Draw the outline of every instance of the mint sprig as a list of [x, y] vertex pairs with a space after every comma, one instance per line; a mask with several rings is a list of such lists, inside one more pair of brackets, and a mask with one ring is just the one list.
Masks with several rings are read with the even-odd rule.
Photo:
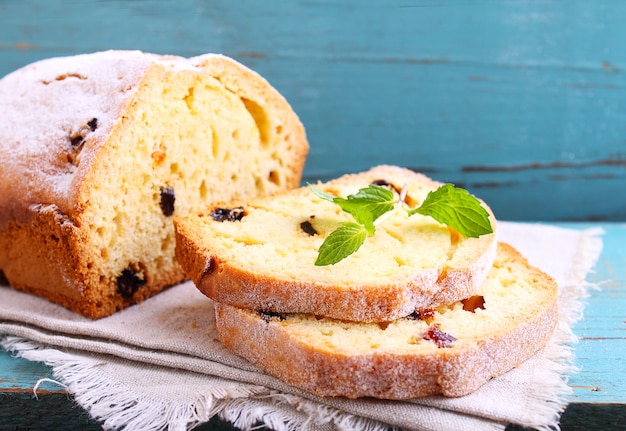
[[453, 228], [462, 235], [467, 238], [474, 238], [493, 232], [489, 218], [489, 214], [476, 198], [470, 194], [467, 190], [455, 187], [451, 184], [446, 184], [429, 193], [423, 203], [418, 207], [409, 211], [409, 216], [418, 213], [426, 216], [430, 216], [439, 222]]
[[[319, 250], [315, 265], [319, 266], [332, 265], [339, 262], [357, 251], [362, 245], [367, 237], [375, 234], [376, 221], [382, 222], [381, 216], [402, 207], [403, 202], [390, 190], [381, 186], [371, 184], [355, 193], [344, 198], [337, 197], [311, 186], [312, 191], [321, 198], [339, 205], [343, 211], [351, 214], [356, 222], [344, 222], [326, 238]], [[454, 229], [466, 238], [476, 237], [493, 232], [488, 213], [478, 200], [466, 190], [456, 187], [451, 184], [446, 184], [429, 193], [424, 201], [419, 207], [411, 209], [405, 208], [410, 216], [417, 214], [431, 217], [437, 221]]]
[[374, 225], [374, 221], [384, 214], [390, 211], [394, 208], [395, 202], [393, 192], [383, 187], [372, 184], [367, 187], [360, 189], [357, 193], [347, 196], [347, 198], [337, 197], [312, 187], [313, 192], [319, 197], [339, 205], [343, 211], [352, 215], [356, 222], [364, 226], [369, 234], [373, 235], [375, 230]]

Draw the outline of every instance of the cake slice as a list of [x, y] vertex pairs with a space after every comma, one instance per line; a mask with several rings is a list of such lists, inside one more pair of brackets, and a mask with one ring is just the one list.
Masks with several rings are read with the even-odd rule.
[[308, 314], [270, 313], [243, 309], [215, 302], [216, 329], [222, 343], [231, 351], [291, 385], [319, 396], [372, 397], [387, 399], [406, 399], [439, 394], [449, 397], [463, 396], [476, 390], [489, 380], [510, 370], [530, 357], [547, 343], [557, 323], [557, 285], [548, 275], [533, 267], [513, 247], [500, 243], [494, 264], [485, 281], [473, 296], [461, 301], [415, 312], [409, 316], [385, 323], [357, 323], [318, 317]]
[[[318, 197], [309, 186], [270, 197], [233, 201], [214, 205], [202, 214], [175, 219], [177, 258], [201, 292], [213, 300], [237, 307], [281, 313], [305, 313], [351, 321], [388, 321], [409, 315], [417, 309], [453, 302], [472, 295], [484, 279], [495, 258], [496, 234], [492, 233], [475, 238], [464, 238], [454, 230], [428, 216], [416, 215], [409, 217], [406, 211], [397, 211], [377, 227], [374, 235], [368, 238], [358, 251], [334, 265], [320, 266], [315, 265], [321, 243], [342, 223], [352, 219], [335, 204]], [[325, 193], [345, 197], [372, 183], [382, 184], [397, 192], [406, 187], [405, 205], [410, 208], [424, 201], [429, 192], [443, 185], [409, 169], [383, 165], [365, 172], [349, 175], [315, 186]], [[496, 221], [487, 206], [483, 203], [495, 233]]]
[[13, 287], [42, 296], [91, 318], [104, 317], [187, 278], [174, 258], [173, 217], [200, 211], [214, 201], [274, 193], [299, 186], [308, 147], [304, 128], [286, 100], [261, 76], [226, 56], [209, 54], [189, 59], [130, 51], [108, 51], [76, 56], [47, 59], [24, 67], [0, 79], [0, 269]]

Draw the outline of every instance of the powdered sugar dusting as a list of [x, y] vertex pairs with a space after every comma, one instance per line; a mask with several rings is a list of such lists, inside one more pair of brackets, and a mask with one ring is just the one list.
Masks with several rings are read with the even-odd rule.
[[[0, 226], [10, 219], [26, 217], [28, 206], [34, 203], [56, 203], [64, 213], [75, 204], [71, 200], [71, 190], [78, 170], [89, 168], [88, 157], [93, 157], [119, 118], [121, 113], [150, 65], [156, 62], [172, 68], [194, 68], [189, 60], [171, 56], [166, 57], [134, 51], [106, 51], [97, 53], [47, 59], [26, 66], [4, 77], [0, 82], [0, 159], [2, 169], [0, 173]], [[71, 163], [72, 136], [82, 129], [91, 119], [97, 119], [97, 129], [89, 131], [90, 148], [78, 168]]]

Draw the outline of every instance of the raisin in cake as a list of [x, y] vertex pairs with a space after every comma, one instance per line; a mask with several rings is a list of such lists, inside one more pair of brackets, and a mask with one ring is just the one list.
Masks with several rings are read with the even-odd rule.
[[242, 309], [215, 302], [216, 329], [223, 344], [229, 349], [269, 373], [296, 387], [320, 396], [371, 397], [390, 399], [405, 399], [440, 394], [450, 397], [462, 396], [473, 392], [489, 380], [510, 370], [529, 358], [547, 343], [557, 323], [557, 285], [548, 275], [533, 267], [513, 248], [500, 243], [494, 264], [485, 281], [473, 296], [455, 303], [418, 311], [409, 316], [389, 322], [379, 323], [346, 322], [304, 314], [276, 314]]
[[[409, 315], [416, 309], [457, 301], [472, 294], [480, 286], [493, 262], [496, 248], [496, 220], [486, 205], [494, 232], [477, 238], [464, 238], [455, 231], [429, 217], [417, 214], [409, 217], [406, 211], [399, 211], [377, 227], [375, 235], [369, 237], [358, 251], [340, 262], [329, 266], [314, 266], [320, 245], [332, 230], [352, 218], [335, 204], [317, 197], [309, 186], [270, 197], [232, 201], [214, 206], [203, 214], [177, 218], [175, 222], [177, 258], [199, 289], [213, 300], [242, 308], [284, 313], [305, 313], [351, 321], [386, 321]], [[409, 207], [419, 206], [429, 192], [443, 185], [418, 173], [399, 167], [382, 165], [361, 173], [348, 175], [324, 184], [317, 184], [318, 188], [333, 195], [345, 197], [374, 182], [400, 191], [405, 185], [408, 192], [404, 200]]]
[[44, 60], [22, 68], [0, 79], [0, 268], [13, 287], [42, 296], [92, 318], [104, 317], [186, 278], [182, 269], [174, 259], [173, 217], [199, 211], [214, 201], [273, 193], [298, 186], [308, 149], [304, 128], [286, 100], [259, 75], [226, 56], [210, 54], [188, 59], [130, 51], [110, 51]]

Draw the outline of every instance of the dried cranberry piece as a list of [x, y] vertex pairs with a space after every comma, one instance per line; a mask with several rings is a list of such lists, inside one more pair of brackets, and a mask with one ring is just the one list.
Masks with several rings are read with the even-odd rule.
[[383, 179], [375, 179], [377, 180], [373, 180], [371, 184], [375, 185], [384, 186], [391, 186], [391, 185], [387, 180]]
[[397, 188], [397, 187], [386, 180], [384, 179], [377, 179], [371, 182], [373, 183], [370, 184], [381, 186], [388, 187], [394, 190], [399, 194], [401, 193], [401, 190]]
[[98, 122], [97, 118], [92, 118], [87, 124], [88, 126], [92, 132], [96, 130], [98, 126]]
[[73, 147], [77, 147], [81, 146], [84, 142], [84, 137], [80, 135], [76, 135], [71, 137], [70, 142]]
[[303, 229], [301, 230], [311, 236], [317, 235], [318, 233], [309, 221], [305, 221], [300, 224], [300, 228]]
[[258, 311], [258, 312], [260, 316], [264, 321], [268, 323], [272, 320], [276, 320], [281, 321], [285, 320], [286, 317], [282, 314], [269, 311]]
[[240, 206], [232, 209], [226, 208], [217, 208], [210, 213], [214, 220], [219, 222], [230, 221], [232, 222], [241, 220], [245, 214], [244, 212], [244, 208]]
[[430, 326], [423, 336], [423, 339], [433, 341], [437, 344], [438, 348], [449, 348], [453, 342], [457, 340], [455, 337], [445, 332], [440, 330], [438, 325], [435, 324]]
[[214, 256], [210, 256], [210, 257], [206, 263], [202, 275], [202, 279], [203, 277], [211, 275], [214, 271], [216, 267], [216, 260]]
[[80, 130], [70, 135], [69, 139], [72, 147], [79, 147], [83, 145], [85, 138], [89, 131], [94, 132], [98, 126], [98, 122], [97, 118], [93, 118], [87, 122], [86, 126], [82, 126]]
[[425, 321], [429, 324], [434, 318], [434, 310], [429, 308], [420, 308], [416, 310], [412, 313], [405, 317], [411, 320], [420, 320]]
[[122, 271], [121, 275], [117, 277], [117, 288], [118, 292], [121, 296], [125, 298], [130, 299], [138, 289], [142, 286], [146, 284], [146, 280], [139, 277], [139, 273], [130, 266]]
[[175, 205], [175, 193], [173, 187], [160, 187], [160, 205], [163, 215], [167, 217], [172, 216], [174, 212], [175, 208], [174, 203]]

